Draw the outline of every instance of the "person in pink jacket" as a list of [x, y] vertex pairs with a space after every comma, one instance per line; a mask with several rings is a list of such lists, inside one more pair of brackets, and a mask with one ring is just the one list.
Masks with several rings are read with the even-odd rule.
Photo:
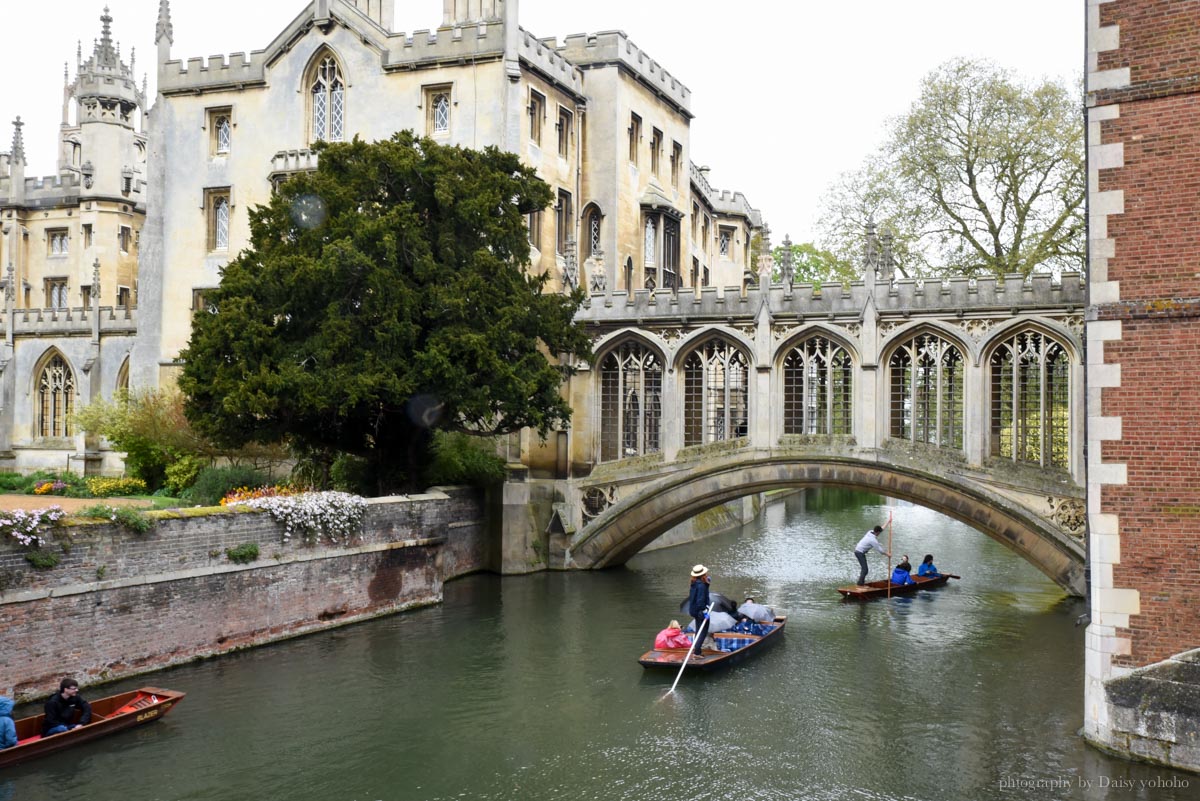
[[679, 623], [675, 620], [671, 620], [667, 628], [659, 632], [655, 640], [655, 649], [689, 648], [691, 644], [691, 640], [680, 628]]

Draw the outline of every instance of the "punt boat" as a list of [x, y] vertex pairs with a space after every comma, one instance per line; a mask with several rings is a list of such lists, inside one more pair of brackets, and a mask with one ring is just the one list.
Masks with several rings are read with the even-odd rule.
[[18, 744], [0, 751], [0, 768], [13, 765], [108, 735], [127, 728], [159, 719], [184, 698], [186, 693], [152, 687], [145, 687], [137, 690], [91, 701], [92, 721], [87, 725], [47, 737], [41, 736], [44, 714], [22, 718], [15, 721]]
[[934, 577], [912, 576], [914, 583], [901, 585], [892, 583], [888, 580], [881, 580], [868, 583], [864, 585], [853, 585], [836, 588], [846, 600], [864, 600], [889, 596], [889, 589], [891, 595], [911, 594], [923, 589], [929, 589], [945, 585], [950, 578], [959, 579], [957, 575], [943, 573]]
[[716, 649], [703, 649], [702, 653], [694, 653], [688, 658], [688, 648], [664, 649], [652, 649], [641, 656], [638, 661], [645, 668], [666, 668], [678, 671], [683, 661], [687, 659], [686, 670], [710, 671], [733, 665], [762, 650], [771, 643], [781, 638], [787, 620], [786, 616], [776, 616], [772, 622], [750, 624], [745, 632], [724, 631], [711, 635], [716, 645]]

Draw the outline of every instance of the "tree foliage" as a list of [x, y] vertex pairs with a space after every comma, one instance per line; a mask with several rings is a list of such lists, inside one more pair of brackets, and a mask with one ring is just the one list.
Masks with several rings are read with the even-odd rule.
[[[810, 242], [790, 244], [793, 274], [792, 282], [796, 284], [805, 283], [816, 284], [827, 281], [847, 283], [859, 279], [859, 271], [854, 263], [838, 258], [834, 253], [822, 249]], [[784, 282], [783, 267], [787, 249], [783, 244], [773, 248], [773, 282]]]
[[1085, 174], [1081, 92], [1057, 82], [1025, 83], [989, 62], [954, 59], [924, 78], [920, 96], [907, 113], [895, 120], [881, 152], [868, 158], [862, 169], [845, 176], [829, 193], [822, 223], [823, 243], [845, 260], [861, 254], [867, 217], [895, 233], [894, 250], [903, 271], [913, 274], [951, 273], [968, 275], [1083, 270]]
[[196, 316], [180, 384], [188, 398], [187, 417], [203, 432], [228, 443], [289, 441], [302, 448], [360, 455], [374, 464], [380, 491], [417, 484], [436, 428], [487, 436], [531, 427], [543, 434], [569, 420], [570, 408], [559, 392], [570, 360], [547, 358], [562, 353], [589, 356], [588, 339], [573, 317], [583, 296], [545, 293], [548, 276], [527, 273], [530, 249], [523, 215], [550, 205], [552, 191], [514, 155], [491, 148], [481, 151], [440, 145], [404, 130], [386, 141], [321, 145], [318, 171], [289, 179], [268, 205], [251, 210], [251, 245], [225, 267], [220, 288], [206, 296], [212, 312]]

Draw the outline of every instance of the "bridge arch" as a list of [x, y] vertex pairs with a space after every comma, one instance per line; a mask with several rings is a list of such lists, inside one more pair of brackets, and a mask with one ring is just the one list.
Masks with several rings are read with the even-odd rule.
[[1054, 339], [1067, 349], [1072, 366], [1079, 367], [1083, 364], [1082, 348], [1077, 335], [1067, 327], [1056, 321], [1040, 317], [1027, 318], [1008, 320], [993, 327], [981, 343], [979, 349], [981, 364], [985, 362], [995, 348], [1005, 340], [1017, 333], [1028, 330], [1036, 331]]
[[880, 365], [886, 365], [894, 352], [900, 345], [923, 333], [933, 334], [946, 340], [960, 350], [965, 360], [977, 365], [979, 361], [980, 352], [970, 339], [963, 336], [963, 332], [956, 327], [929, 320], [918, 320], [905, 325], [899, 326], [882, 339], [880, 346]]
[[[781, 454], [741, 452], [724, 458], [708, 460], [655, 482], [608, 507], [573, 537], [566, 556], [566, 567], [603, 568], [624, 563], [662, 533], [705, 510], [746, 495], [777, 489], [829, 486], [863, 490], [920, 504], [967, 524], [1011, 548], [1071, 594], [1084, 595], [1085, 550], [1083, 544], [1016, 503], [980, 485], [973, 485], [905, 466], [843, 458], [803, 458]], [[859, 532], [847, 532], [847, 551]]]
[[779, 344], [772, 355], [772, 365], [776, 369], [782, 366], [783, 362], [793, 348], [815, 336], [824, 336], [846, 350], [853, 360], [856, 366], [862, 364], [862, 356], [859, 348], [853, 339], [849, 337], [844, 329], [826, 323], [814, 322], [789, 333], [788, 337]]
[[671, 357], [670, 365], [672, 370], [679, 370], [683, 368], [684, 361], [691, 353], [710, 339], [715, 337], [725, 340], [744, 353], [751, 367], [756, 363], [754, 343], [739, 331], [729, 326], [721, 325], [709, 325], [690, 332], [679, 341]]

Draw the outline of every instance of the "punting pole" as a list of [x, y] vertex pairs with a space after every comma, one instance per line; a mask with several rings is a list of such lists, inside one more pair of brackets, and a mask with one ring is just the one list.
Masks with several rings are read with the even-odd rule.
[[888, 536], [888, 550], [887, 573], [885, 577], [887, 581], [887, 598], [890, 599], [891, 577], [892, 572], [891, 567], [892, 539], [892, 534], [893, 528], [892, 524], [893, 518], [893, 514], [890, 510], [887, 524]]
[[706, 610], [705, 620], [701, 625], [696, 634], [686, 656], [682, 663], [678, 674], [668, 693], [673, 693], [680, 679], [697, 644], [701, 642], [701, 651], [703, 637], [702, 633], [705, 625], [709, 625], [708, 616], [715, 604], [713, 601]]

